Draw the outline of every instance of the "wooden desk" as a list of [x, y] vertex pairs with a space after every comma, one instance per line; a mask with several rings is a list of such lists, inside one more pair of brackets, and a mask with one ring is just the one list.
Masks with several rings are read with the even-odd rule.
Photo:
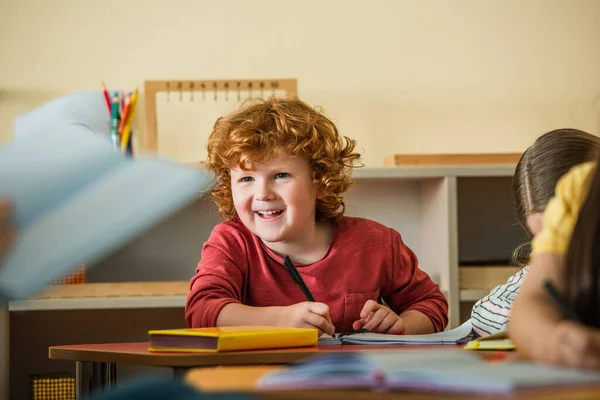
[[149, 343], [145, 342], [129, 343], [92, 344], [53, 346], [49, 348], [49, 358], [53, 359], [70, 360], [76, 362], [76, 385], [78, 398], [94, 389], [115, 386], [118, 380], [117, 364], [130, 364], [144, 366], [168, 367], [172, 369], [176, 377], [183, 377], [190, 368], [238, 365], [288, 364], [305, 358], [318, 352], [337, 351], [352, 351], [397, 350], [417, 347], [421, 349], [433, 347], [437, 349], [455, 349], [457, 346], [385, 346], [363, 345], [339, 345], [314, 347], [215, 353], [157, 353], [148, 351]]
[[[78, 345], [53, 346], [49, 348], [49, 358], [56, 359], [102, 363], [127, 364], [146, 366], [153, 366], [170, 367], [175, 369], [182, 368], [228, 365], [284, 364], [296, 361], [322, 350], [322, 348], [314, 347], [248, 351], [217, 353], [161, 353], [148, 351], [149, 343], [145, 342], [131, 343], [88, 344]], [[332, 349], [340, 349], [345, 346], [326, 346]]]
[[501, 395], [497, 396], [465, 395], [403, 391], [398, 391], [382, 393], [368, 390], [330, 390], [274, 391], [260, 390], [256, 388], [256, 383], [259, 378], [266, 373], [282, 368], [282, 366], [227, 366], [199, 369], [193, 369], [187, 373], [184, 379], [190, 385], [206, 394], [214, 394], [222, 392], [249, 392], [261, 398], [268, 399], [290, 399], [295, 400], [304, 399], [343, 400], [427, 400], [471, 400], [485, 397], [520, 400], [583, 400], [600, 398], [600, 388], [580, 389], [562, 389], [542, 390], [508, 396]]
[[[168, 367], [173, 370], [174, 376], [181, 377], [190, 368], [224, 365], [286, 364], [306, 357], [319, 351], [317, 347], [218, 353], [157, 353], [148, 351], [149, 343], [145, 342], [129, 343], [90, 344], [76, 345], [54, 346], [49, 348], [49, 358], [76, 361], [76, 399], [81, 398], [88, 393], [99, 388], [109, 388], [117, 385], [118, 379], [118, 364], [128, 364], [146, 366]], [[331, 346], [332, 350], [336, 348], [340, 349], [344, 346]]]
[[339, 351], [363, 351], [413, 349], [454, 349], [458, 346], [451, 345], [441, 346], [411, 346], [407, 345], [397, 346], [355, 345], [333, 345], [329, 346], [260, 350], [214, 353], [180, 353], [148, 352], [149, 342], [143, 342], [129, 343], [87, 344], [55, 346], [49, 347], [49, 358], [56, 359], [102, 363], [127, 364], [146, 366], [158, 366], [176, 368], [208, 367], [212, 366], [237, 365], [286, 364], [297, 361], [318, 352]]

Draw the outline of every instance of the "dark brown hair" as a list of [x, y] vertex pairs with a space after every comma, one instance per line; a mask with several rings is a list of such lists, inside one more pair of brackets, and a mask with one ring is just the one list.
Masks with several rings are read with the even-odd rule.
[[596, 327], [600, 327], [600, 174], [597, 167], [594, 172], [590, 175], [584, 185], [589, 187], [587, 195], [583, 203], [571, 237], [569, 247], [567, 252], [564, 273], [566, 299], [574, 311], [585, 325]]
[[218, 207], [220, 215], [227, 219], [232, 219], [237, 215], [232, 198], [230, 168], [249, 169], [253, 163], [267, 161], [282, 149], [286, 149], [290, 154], [302, 156], [311, 166], [313, 182], [318, 184], [320, 194], [316, 204], [316, 220], [338, 220], [343, 215], [345, 208], [343, 195], [351, 185], [351, 171], [354, 166], [359, 165], [360, 154], [354, 152], [356, 141], [340, 135], [335, 124], [318, 110], [297, 99], [279, 99], [274, 98], [267, 100], [258, 100], [246, 104], [239, 110], [217, 120], [208, 141], [208, 152], [207, 167], [217, 175], [217, 182], [211, 194]]
[[[564, 128], [548, 132], [539, 137], [523, 154], [516, 167], [513, 183], [513, 195], [517, 213], [520, 223], [530, 236], [533, 236], [527, 225], [527, 219], [530, 214], [543, 212], [548, 202], [554, 195], [555, 187], [558, 181], [569, 169], [578, 164], [596, 159], [600, 145], [600, 138], [583, 131], [575, 129]], [[518, 265], [523, 265], [527, 263], [529, 256], [529, 251], [527, 243], [517, 248], [514, 255]]]

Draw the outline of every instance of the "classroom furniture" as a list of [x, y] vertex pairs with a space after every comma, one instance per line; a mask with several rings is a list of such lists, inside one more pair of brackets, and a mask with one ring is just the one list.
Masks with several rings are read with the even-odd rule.
[[[0, 313], [0, 325], [6, 334], [0, 346], [0, 353], [7, 355], [0, 358], [3, 364], [2, 375], [6, 382], [0, 385], [2, 391], [0, 399], [19, 398], [26, 393], [29, 375], [42, 372], [69, 372], [76, 376], [76, 369], [62, 369], [63, 364], [48, 360], [48, 346], [52, 344], [73, 343], [83, 340], [104, 342], [108, 341], [145, 340], [147, 329], [184, 327], [183, 310], [189, 287], [189, 281], [155, 282], [128, 282], [92, 283], [69, 285], [52, 285], [31, 299], [6, 303]], [[9, 349], [11, 354], [10, 363], [14, 365], [9, 375]], [[9, 397], [9, 376], [11, 384], [11, 397]], [[9, 320], [12, 333], [9, 341]], [[57, 333], [64, 330], [68, 332]]]
[[149, 342], [138, 342], [136, 343], [114, 343], [50, 346], [49, 351], [49, 358], [57, 360], [68, 360], [76, 362], [76, 381], [78, 397], [84, 394], [90, 389], [95, 390], [101, 388], [113, 387], [118, 382], [118, 364], [125, 364], [172, 368], [175, 377], [183, 377], [190, 368], [199, 367], [209, 367], [229, 365], [245, 365], [288, 364], [302, 359], [319, 352], [354, 351], [372, 351], [376, 350], [399, 351], [418, 348], [454, 349], [456, 345], [438, 346], [417, 346], [331, 345], [316, 347], [276, 349], [214, 353], [160, 353], [148, 351]]
[[[514, 166], [504, 165], [461, 166], [451, 166], [358, 168], [354, 171], [355, 185], [350, 188], [346, 201], [347, 215], [371, 218], [400, 231], [403, 239], [419, 256], [419, 266], [439, 284], [450, 302], [450, 327], [454, 328], [470, 316], [471, 303], [486, 295], [492, 286], [503, 282], [513, 270], [500, 269], [500, 274], [490, 279], [480, 279], [482, 270], [487, 275], [500, 266], [460, 266], [463, 261], [509, 258], [514, 248], [525, 240], [525, 235], [517, 224], [511, 197], [511, 184]], [[75, 285], [71, 288], [55, 287], [54, 295], [9, 303], [0, 315], [6, 328], [11, 318], [18, 321], [11, 330], [12, 342], [19, 342], [15, 339], [31, 333], [30, 323], [42, 318], [47, 321], [50, 317], [42, 314], [64, 315], [61, 319], [68, 331], [79, 329], [80, 322], [66, 315], [101, 312], [105, 325], [100, 326], [108, 332], [81, 333], [81, 343], [116, 341], [144, 341], [143, 332], [134, 333], [130, 328], [118, 338], [113, 328], [117, 323], [106, 319], [107, 312], [119, 319], [131, 317], [131, 312], [161, 310], [161, 315], [149, 329], [177, 327], [165, 325], [177, 315], [181, 315], [178, 320], [184, 326], [183, 309], [191, 275], [198, 260], [202, 245], [219, 219], [214, 204], [208, 200], [200, 200], [119, 250], [87, 272], [88, 282], [105, 282]], [[26, 365], [19, 367], [19, 374], [10, 378], [19, 387], [26, 374], [46, 371], [33, 369], [48, 363], [46, 349], [51, 344], [78, 343], [72, 339], [63, 339], [55, 334], [45, 347], [39, 346]], [[0, 346], [0, 353], [8, 351], [9, 346], [16, 354], [31, 350], [24, 344], [11, 346], [6, 335]], [[135, 373], [135, 368], [126, 368], [121, 373]], [[7, 367], [2, 377], [8, 382], [9, 376]], [[178, 285], [180, 292], [173, 292], [171, 285]], [[98, 297], [88, 297], [94, 291]], [[141, 279], [148, 282], [130, 282]], [[80, 294], [67, 292], [81, 290]], [[151, 324], [148, 317], [144, 323]], [[149, 286], [158, 290], [149, 291]]]
[[144, 82], [145, 106], [145, 127], [140, 149], [144, 152], [159, 152], [159, 136], [157, 128], [157, 120], [158, 116], [156, 95], [164, 92], [170, 102], [170, 96], [179, 97], [180, 102], [184, 93], [190, 94], [190, 100], [194, 100], [194, 94], [201, 94], [204, 101], [206, 92], [214, 96], [214, 101], [217, 102], [217, 96], [231, 96], [234, 100], [241, 101], [243, 91], [243, 98], [264, 98], [281, 93], [289, 97], [295, 97], [297, 93], [297, 79], [279, 79], [270, 78], [266, 79], [255, 79], [251, 80], [245, 79], [213, 80], [152, 80]]
[[523, 153], [467, 153], [463, 154], [396, 154], [385, 157], [384, 166], [429, 166], [452, 165], [501, 165], [503, 164], [516, 165]]
[[9, 303], [9, 311], [60, 310], [138, 308], [151, 308], [184, 307], [187, 294], [189, 290], [189, 281], [157, 281], [153, 282], [115, 282], [57, 285], [50, 286], [32, 298], [27, 300], [13, 301]]
[[4, 301], [0, 300], [0, 400], [9, 400], [9, 385], [10, 377], [9, 372], [10, 366], [9, 359], [10, 361], [9, 328], [8, 324], [9, 318], [8, 303]]
[[380, 392], [373, 390], [359, 390], [341, 389], [315, 390], [273, 391], [260, 390], [256, 386], [257, 380], [265, 374], [284, 367], [280, 366], [264, 365], [266, 366], [229, 366], [213, 368], [203, 368], [193, 369], [186, 374], [185, 381], [205, 395], [242, 392], [249, 393], [260, 399], [292, 399], [296, 400], [305, 399], [342, 400], [366, 399], [381, 400], [470, 400], [483, 397], [488, 398], [498, 398], [516, 400], [583, 400], [600, 398], [600, 388], [550, 389], [533, 390], [512, 395], [490, 396], [479, 396], [445, 393], [400, 391]]

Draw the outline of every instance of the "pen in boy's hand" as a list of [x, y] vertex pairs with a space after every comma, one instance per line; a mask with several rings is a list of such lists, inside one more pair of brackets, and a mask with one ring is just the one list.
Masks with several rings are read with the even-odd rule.
[[354, 334], [369, 333], [369, 330], [365, 328], [363, 328], [349, 332], [345, 332], [331, 335], [334, 339], [335, 338], [339, 339], [345, 336], [353, 335]]
[[315, 302], [314, 298], [305, 284], [289, 256], [284, 256], [284, 265], [288, 270], [292, 277], [295, 283], [300, 287], [308, 301]]
[[563, 316], [564, 317], [571, 321], [581, 323], [581, 321], [572, 309], [568, 307], [568, 306], [550, 280], [546, 279], [543, 283], [544, 288], [560, 311]]

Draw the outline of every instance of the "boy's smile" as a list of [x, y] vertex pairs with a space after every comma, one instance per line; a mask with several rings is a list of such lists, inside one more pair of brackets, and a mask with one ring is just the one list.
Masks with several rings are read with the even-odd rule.
[[252, 164], [250, 170], [245, 171], [240, 168], [230, 169], [233, 202], [238, 216], [247, 228], [262, 239], [267, 246], [282, 255], [304, 248], [310, 249], [319, 235], [316, 219], [317, 184], [313, 182], [311, 168], [307, 161], [299, 156], [292, 156], [286, 150], [282, 150], [266, 162]]
[[283, 210], [258, 210], [254, 212], [257, 213], [261, 218], [265, 219], [272, 220], [280, 216], [285, 211]]

